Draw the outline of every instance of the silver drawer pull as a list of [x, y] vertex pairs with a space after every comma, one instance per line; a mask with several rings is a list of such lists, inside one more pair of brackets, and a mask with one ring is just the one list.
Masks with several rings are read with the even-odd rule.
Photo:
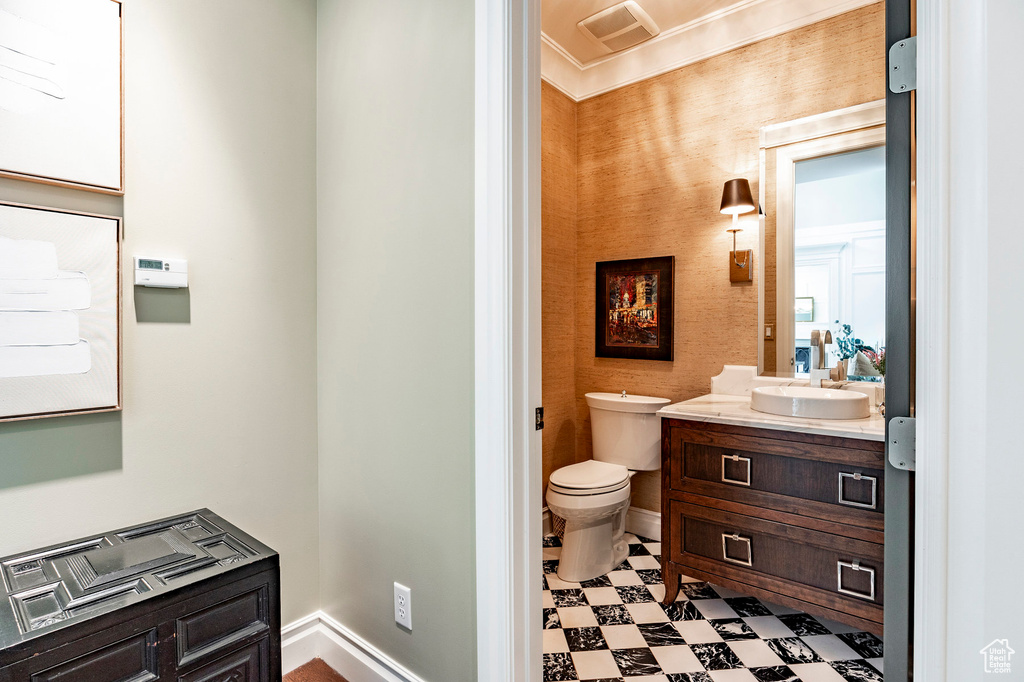
[[[839, 477], [838, 502], [844, 505], [862, 508], [873, 509], [877, 509], [877, 478], [863, 475], [859, 473], [850, 473], [840, 472]], [[845, 494], [845, 482], [851, 479], [855, 481], [859, 481], [866, 480], [871, 482], [871, 502], [867, 503], [846, 499]]]
[[[859, 561], [847, 562], [837, 561], [837, 588], [838, 592], [863, 599], [874, 601], [875, 597], [875, 569], [862, 566]], [[844, 567], [856, 572], [867, 572], [870, 574], [869, 583], [870, 587], [867, 593], [858, 590], [845, 587], [843, 583], [843, 571]]]
[[[722, 538], [723, 560], [745, 566], [752, 566], [752, 543], [751, 538], [741, 536], [735, 533], [731, 534], [723, 533]], [[728, 549], [728, 541], [745, 544], [746, 554], [746, 559], [741, 559], [730, 555]]]
[[[751, 458], [744, 457], [734, 454], [730, 455], [722, 454], [722, 469], [721, 478], [722, 482], [732, 484], [750, 487], [751, 483]], [[734, 463], [743, 462], [745, 465], [745, 480], [731, 478], [727, 476], [726, 469], [728, 461]]]

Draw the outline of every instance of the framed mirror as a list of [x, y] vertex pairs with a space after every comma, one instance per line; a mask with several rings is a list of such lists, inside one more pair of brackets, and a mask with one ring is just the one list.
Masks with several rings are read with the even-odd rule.
[[811, 330], [830, 330], [833, 342], [825, 356], [828, 368], [844, 362], [850, 380], [878, 381], [884, 373], [885, 307], [885, 108], [883, 100], [761, 128], [759, 201], [764, 210], [759, 250], [764, 273], [760, 280], [758, 369], [761, 374], [785, 377], [806, 377], [810, 362]]

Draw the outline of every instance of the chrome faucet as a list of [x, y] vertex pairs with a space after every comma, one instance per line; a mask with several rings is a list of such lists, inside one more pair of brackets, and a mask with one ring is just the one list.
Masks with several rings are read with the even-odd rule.
[[826, 365], [826, 346], [832, 343], [832, 338], [830, 330], [812, 330], [810, 338], [810, 366], [809, 370], [810, 382], [810, 386], [820, 388], [823, 379], [832, 379], [832, 374], [830, 370]]

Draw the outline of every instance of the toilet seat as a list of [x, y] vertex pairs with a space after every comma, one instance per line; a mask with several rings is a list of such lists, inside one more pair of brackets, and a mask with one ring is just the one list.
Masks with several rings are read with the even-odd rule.
[[576, 496], [581, 495], [597, 495], [617, 491], [629, 485], [630, 477], [630, 470], [623, 466], [599, 461], [589, 460], [561, 468], [552, 473], [549, 479], [549, 488], [564, 495]]

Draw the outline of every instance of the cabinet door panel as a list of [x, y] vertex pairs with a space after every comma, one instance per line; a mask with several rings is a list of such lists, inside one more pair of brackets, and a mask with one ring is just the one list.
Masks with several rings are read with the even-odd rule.
[[31, 682], [144, 682], [159, 678], [156, 650], [157, 631], [154, 629], [149, 631], [100, 648], [45, 670], [31, 674]]

